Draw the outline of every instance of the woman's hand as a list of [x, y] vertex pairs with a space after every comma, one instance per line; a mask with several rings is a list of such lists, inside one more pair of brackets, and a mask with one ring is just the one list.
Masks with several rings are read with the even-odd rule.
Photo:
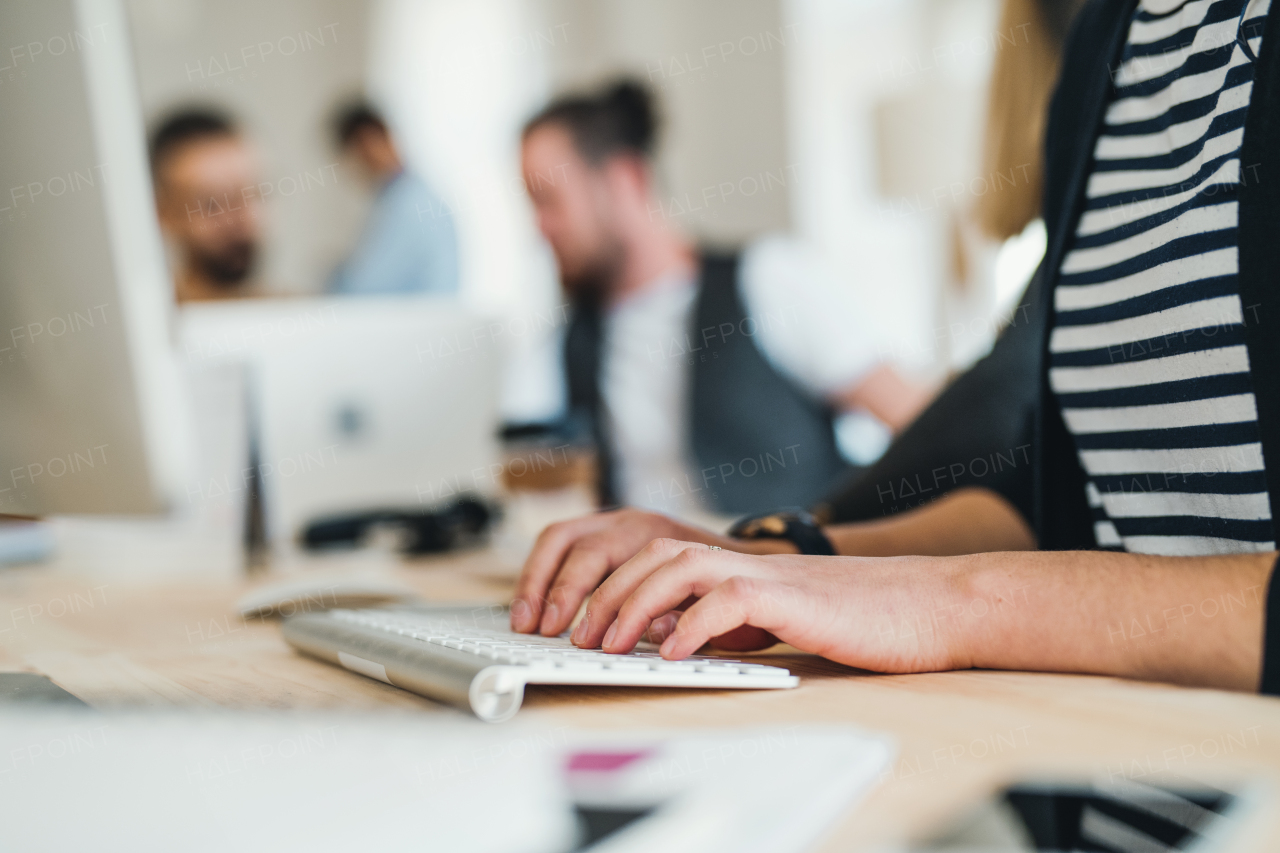
[[884, 672], [938, 671], [969, 666], [960, 643], [962, 613], [957, 612], [950, 559], [913, 557], [872, 559], [788, 555], [756, 556], [709, 548], [706, 544], [665, 538], [654, 540], [609, 576], [594, 594], [572, 638], [576, 645], [620, 654], [630, 651], [646, 632], [665, 636], [660, 649], [664, 659], [683, 659], [708, 642], [736, 650], [763, 648], [779, 640], [801, 649], [853, 666]]
[[582, 603], [608, 575], [656, 538], [665, 537], [761, 553], [795, 550], [790, 544], [778, 541], [741, 542], [678, 522], [664, 515], [632, 509], [619, 510], [594, 514], [551, 525], [541, 533], [522, 571], [511, 607], [512, 630], [527, 633], [538, 631], [549, 637], [563, 632], [573, 619]]

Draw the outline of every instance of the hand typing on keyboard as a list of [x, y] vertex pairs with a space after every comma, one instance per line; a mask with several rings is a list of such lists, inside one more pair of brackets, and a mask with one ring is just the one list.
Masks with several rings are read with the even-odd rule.
[[759, 556], [712, 549], [704, 544], [657, 538], [610, 575], [593, 595], [571, 639], [580, 648], [599, 648], [613, 654], [629, 652], [657, 620], [665, 620], [670, 633], [661, 643], [660, 654], [666, 660], [682, 660], [707, 643], [738, 650], [768, 647], [779, 640], [842, 663], [882, 672], [934, 671], [968, 666], [955, 633], [967, 616], [956, 612], [936, 592], [945, 561], [927, 556], [877, 559], [788, 555]]
[[954, 573], [962, 570], [961, 564], [927, 557], [862, 558], [800, 556], [789, 543], [776, 540], [735, 541], [654, 513], [625, 509], [581, 517], [545, 529], [524, 567], [511, 608], [513, 630], [557, 636], [565, 630], [584, 600], [591, 596], [586, 612], [571, 638], [579, 648], [625, 654], [644, 636], [659, 643], [663, 659], [680, 661], [707, 643], [719, 649], [738, 652], [764, 649], [780, 641], [839, 662], [881, 672], [933, 671], [972, 666], [966, 645], [972, 631], [994, 631], [994, 621], [963, 610]]
[[620, 510], [593, 514], [551, 525], [542, 532], [524, 567], [511, 608], [511, 628], [522, 633], [539, 632], [547, 636], [556, 636], [566, 630], [583, 602], [604, 579], [653, 540], [663, 537], [755, 554], [794, 553], [794, 547], [781, 540], [741, 541], [678, 522], [661, 514], [632, 509]]

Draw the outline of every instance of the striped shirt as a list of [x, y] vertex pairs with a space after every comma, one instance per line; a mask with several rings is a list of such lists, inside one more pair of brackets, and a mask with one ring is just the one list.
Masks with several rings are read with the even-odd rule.
[[1274, 550], [1275, 543], [1244, 329], [1258, 307], [1243, 305], [1237, 288], [1237, 198], [1239, 182], [1256, 179], [1240, 163], [1240, 148], [1268, 0], [1141, 0], [1132, 20], [1121, 62], [1112, 68], [1113, 92], [1097, 142], [1083, 210], [1054, 294], [1055, 318], [1050, 340], [1050, 380], [1085, 473], [1098, 546], [1161, 555], [1200, 555]]

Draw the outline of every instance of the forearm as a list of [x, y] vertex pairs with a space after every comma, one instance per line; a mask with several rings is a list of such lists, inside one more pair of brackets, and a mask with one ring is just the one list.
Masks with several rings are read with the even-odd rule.
[[933, 623], [946, 638], [956, 667], [1092, 673], [1241, 690], [1256, 690], [1260, 671], [1266, 593], [1275, 553], [1183, 558], [1099, 552], [984, 553], [947, 561], [947, 606], [934, 612]]
[[924, 506], [879, 520], [829, 526], [824, 529], [839, 554], [861, 556], [889, 556], [912, 555], [945, 556], [1000, 551], [1032, 550], [1036, 547], [1034, 535], [1017, 511], [995, 492], [978, 488], [963, 488], [955, 491]]

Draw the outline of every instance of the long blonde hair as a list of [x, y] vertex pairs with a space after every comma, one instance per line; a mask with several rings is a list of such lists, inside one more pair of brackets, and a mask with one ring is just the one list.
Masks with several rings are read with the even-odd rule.
[[999, 241], [1021, 233], [1026, 225], [1041, 215], [1043, 180], [1043, 143], [1047, 108], [1058, 76], [1065, 30], [1082, 4], [1081, 0], [1004, 0], [998, 32], [1024, 36], [996, 54], [992, 71], [983, 148], [983, 174], [1015, 175], [1011, 185], [978, 197], [972, 212], [973, 220], [986, 235]]

